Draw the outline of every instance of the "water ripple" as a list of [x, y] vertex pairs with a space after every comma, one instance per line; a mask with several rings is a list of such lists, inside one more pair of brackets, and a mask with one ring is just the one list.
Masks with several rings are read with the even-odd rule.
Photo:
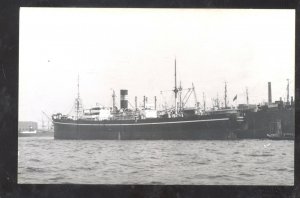
[[[294, 185], [294, 141], [247, 140], [237, 141], [125, 141], [104, 141], [100, 140], [88, 141], [59, 141], [48, 138], [19, 138], [18, 177], [18, 183], [34, 183], [57, 184], [61, 183], [90, 184], [139, 184], [162, 185], [186, 185], [190, 184], [195, 185]], [[271, 144], [267, 148], [263, 146]]]

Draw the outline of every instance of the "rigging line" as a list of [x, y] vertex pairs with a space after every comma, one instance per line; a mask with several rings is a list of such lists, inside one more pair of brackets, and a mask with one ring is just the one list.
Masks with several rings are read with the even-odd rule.
[[71, 115], [70, 114], [75, 108], [75, 106], [74, 108], [75, 104], [73, 104], [70, 110], [67, 115]]
[[67, 105], [64, 109], [63, 112], [68, 112], [69, 115], [72, 110], [73, 110], [74, 106], [74, 104], [72, 101], [72, 103]]
[[189, 93], [190, 91], [191, 93], [191, 89], [189, 88], [187, 93], [185, 95], [183, 99], [182, 100], [183, 102]]
[[49, 122], [49, 120], [51, 121], [53, 120], [49, 117], [51, 116], [48, 116], [43, 110], [42, 112], [46, 117], [48, 120]]
[[131, 108], [135, 108], [129, 101], [128, 102], [131, 107]]
[[190, 96], [191, 96], [192, 92], [190, 92], [188, 98], [187, 97], [186, 101], [183, 106], [184, 107], [188, 101]]
[[173, 92], [175, 90], [161, 90], [160, 92], [162, 93], [163, 92]]

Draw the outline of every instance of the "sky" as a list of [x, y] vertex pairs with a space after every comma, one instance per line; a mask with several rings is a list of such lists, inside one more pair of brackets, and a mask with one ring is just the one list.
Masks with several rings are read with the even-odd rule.
[[[290, 96], [294, 96], [295, 54], [295, 10], [213, 9], [170, 9], [88, 8], [20, 8], [19, 76], [19, 121], [47, 121], [42, 111], [49, 115], [60, 112], [66, 114], [70, 112], [77, 94], [77, 80], [79, 74], [80, 94], [84, 108], [90, 108], [97, 103], [106, 106], [112, 106], [112, 89], [116, 92], [118, 106], [120, 89], [128, 89], [129, 99], [130, 104], [134, 105], [134, 97], [138, 96], [138, 104], [142, 104], [142, 96], [147, 96], [150, 104], [157, 95], [159, 105], [166, 102], [171, 106], [173, 97], [171, 91], [164, 91], [174, 89], [174, 63], [176, 58], [177, 66], [177, 81], [182, 83], [182, 88], [189, 88], [194, 84], [198, 100], [203, 105], [203, 93], [205, 93], [206, 106], [211, 107], [211, 99], [218, 96], [221, 101], [224, 97], [224, 83], [227, 82], [228, 98], [230, 105], [235, 105], [246, 102], [246, 87], [248, 88], [249, 102], [255, 104], [267, 101], [268, 92], [267, 83], [272, 81], [272, 93], [273, 101], [286, 98], [287, 79], [290, 79]], [[194, 104], [194, 96], [189, 100]], [[237, 101], [232, 101], [237, 94]]]

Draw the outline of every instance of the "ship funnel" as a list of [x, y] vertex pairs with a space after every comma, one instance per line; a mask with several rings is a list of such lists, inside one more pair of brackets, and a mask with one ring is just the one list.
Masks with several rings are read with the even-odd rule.
[[272, 93], [271, 86], [271, 82], [268, 82], [268, 103], [271, 104], [272, 102]]
[[120, 90], [120, 109], [128, 109], [128, 90]]

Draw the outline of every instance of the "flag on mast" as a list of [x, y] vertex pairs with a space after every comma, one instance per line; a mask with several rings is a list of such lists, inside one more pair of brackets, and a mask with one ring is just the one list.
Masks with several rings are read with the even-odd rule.
[[237, 98], [237, 94], [233, 99], [234, 102]]

